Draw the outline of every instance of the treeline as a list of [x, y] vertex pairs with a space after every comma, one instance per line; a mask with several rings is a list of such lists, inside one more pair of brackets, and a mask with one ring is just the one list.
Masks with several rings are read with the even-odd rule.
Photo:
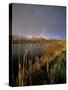
[[34, 43], [43, 42], [47, 41], [43, 38], [34, 38], [30, 39], [22, 39], [12, 40], [12, 43]]

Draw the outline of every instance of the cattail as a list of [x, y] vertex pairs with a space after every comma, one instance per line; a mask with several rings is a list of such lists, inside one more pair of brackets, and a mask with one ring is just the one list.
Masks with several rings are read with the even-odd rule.
[[21, 86], [21, 64], [19, 62], [18, 67], [19, 67], [18, 74], [16, 80], [16, 84], [19, 86]]
[[49, 59], [49, 54], [47, 54], [47, 74], [49, 70], [49, 61], [50, 57]]
[[22, 74], [22, 85], [24, 85], [24, 81], [25, 75], [25, 65], [26, 67], [25, 63], [25, 61], [27, 65], [26, 54], [27, 56], [27, 49], [26, 49], [24, 54], [23, 63]]
[[40, 66], [39, 59], [40, 58], [36, 57], [35, 62], [33, 66], [34, 71], [37, 72], [40, 70]]
[[31, 77], [32, 71], [32, 61], [29, 60], [29, 69], [30, 81], [30, 85], [32, 85]]

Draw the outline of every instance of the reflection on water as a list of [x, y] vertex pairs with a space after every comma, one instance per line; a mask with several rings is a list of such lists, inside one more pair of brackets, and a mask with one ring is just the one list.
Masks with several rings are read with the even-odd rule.
[[[44, 54], [44, 52], [41, 47], [43, 46], [42, 44], [38, 43], [32, 43], [34, 44], [30, 43], [24, 43], [22, 44], [12, 44], [12, 56], [15, 57], [19, 54], [23, 56], [26, 49], [27, 49], [28, 53], [29, 52], [34, 56], [39, 56]], [[45, 45], [44, 43], [45, 46], [49, 45], [47, 44]]]

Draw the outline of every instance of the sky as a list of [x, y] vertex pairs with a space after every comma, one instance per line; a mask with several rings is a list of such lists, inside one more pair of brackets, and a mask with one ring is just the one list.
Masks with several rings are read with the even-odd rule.
[[25, 35], [32, 36], [39, 36], [41, 35], [45, 37], [46, 38], [50, 38], [65, 39], [66, 37], [66, 7], [62, 6], [52, 6], [42, 5], [38, 5], [22, 4], [13, 4], [12, 7], [13, 5], [12, 10], [13, 10], [12, 13], [12, 34], [15, 35], [21, 36]]

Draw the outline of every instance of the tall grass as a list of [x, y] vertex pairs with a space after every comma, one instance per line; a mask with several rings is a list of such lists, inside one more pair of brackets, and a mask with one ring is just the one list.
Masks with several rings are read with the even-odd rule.
[[[21, 58], [20, 62], [22, 59], [22, 63], [19, 62], [19, 69], [18, 74], [20, 75], [17, 75], [17, 78], [16, 85], [20, 86], [24, 85], [22, 86], [29, 85], [35, 85], [50, 84], [54, 84], [65, 83], [66, 81], [66, 57], [65, 59], [66, 55], [66, 51], [64, 51], [59, 55], [51, 62], [49, 62], [49, 55], [47, 59], [48, 59], [48, 62], [42, 66], [41, 67], [40, 58], [37, 56], [36, 56], [33, 58], [30, 53], [29, 54], [27, 50], [26, 49], [23, 57], [24, 58]], [[22, 65], [23, 63], [23, 67]], [[44, 69], [45, 68], [47, 69]]]
[[58, 56], [54, 59], [56, 59], [55, 62], [51, 64], [49, 71], [50, 80], [50, 84], [63, 83], [67, 82], [66, 81], [66, 56], [65, 51], [63, 52]]

